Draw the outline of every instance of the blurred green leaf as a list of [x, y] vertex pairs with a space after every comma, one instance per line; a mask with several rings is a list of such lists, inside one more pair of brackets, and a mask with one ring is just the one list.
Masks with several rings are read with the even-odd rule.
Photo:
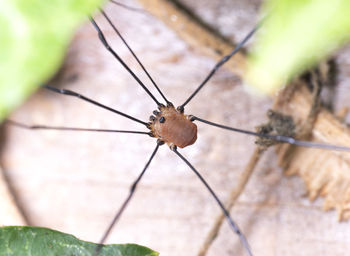
[[[34, 227], [26, 227], [12, 226], [0, 228], [0, 255], [15, 256], [61, 256], [65, 255], [86, 256], [92, 256], [96, 255], [97, 244], [92, 243], [79, 240], [71, 235], [44, 228]], [[160, 254], [145, 247], [133, 244], [124, 244], [120, 245], [104, 245], [101, 249], [99, 256], [156, 256]]]
[[59, 67], [63, 59], [66, 48], [74, 32], [74, 29], [92, 13], [104, 0], [0, 0], [0, 113], [0, 122], [8, 114], [10, 110], [17, 106], [42, 83], [51, 77]]
[[331, 53], [350, 39], [350, 0], [271, 0], [267, 2], [264, 11], [269, 14], [261, 29], [256, 45], [258, 45], [251, 56], [246, 77], [248, 83], [261, 90], [271, 94], [295, 75], [310, 67]]

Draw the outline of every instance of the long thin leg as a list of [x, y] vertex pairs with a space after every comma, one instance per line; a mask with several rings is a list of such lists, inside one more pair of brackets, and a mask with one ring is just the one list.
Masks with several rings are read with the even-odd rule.
[[136, 75], [126, 64], [120, 57], [112, 48], [108, 43], [103, 33], [95, 21], [91, 16], [90, 19], [90, 20], [92, 24], [98, 33], [98, 36], [101, 42], [104, 46], [119, 62], [131, 75], [146, 92], [153, 100], [159, 107], [161, 104], [147, 88], [142, 82]]
[[116, 33], [123, 42], [135, 59], [141, 67], [156, 89], [160, 94], [166, 102], [168, 104], [170, 103], [163, 93], [162, 92], [151, 76], [134, 52], [123, 37], [122, 36], [116, 27], [112, 22], [105, 12], [102, 10], [100, 10], [103, 15]]
[[144, 14], [148, 14], [144, 9], [140, 8], [138, 8], [126, 5], [127, 4], [120, 3], [116, 1], [112, 0], [110, 0], [110, 2], [116, 5], [124, 8], [128, 10], [138, 12]]
[[307, 141], [297, 140], [291, 137], [284, 136], [280, 135], [271, 135], [258, 133], [227, 126], [219, 124], [206, 120], [200, 118], [192, 115], [191, 120], [194, 121], [196, 120], [209, 125], [228, 130], [236, 132], [254, 136], [259, 137], [261, 137], [290, 144], [305, 147], [324, 149], [339, 151], [345, 151], [350, 152], [350, 147], [334, 145], [321, 143], [316, 143]]
[[[259, 160], [265, 151], [264, 147], [257, 146], [245, 169], [239, 178], [237, 184], [234, 188], [230, 193], [226, 206], [227, 209], [230, 210], [243, 191], [251, 176]], [[201, 247], [199, 252], [196, 256], [203, 256], [207, 255], [208, 250], [216, 238], [218, 234], [225, 217], [225, 215], [221, 212], [219, 216], [216, 219], [213, 225], [207, 235], [205, 240]]]
[[187, 105], [192, 99], [203, 87], [210, 79], [222, 65], [229, 61], [231, 57], [235, 55], [243, 46], [252, 36], [260, 26], [261, 23], [260, 23], [250, 31], [246, 37], [237, 45], [231, 53], [225, 56], [218, 62], [207, 76], [203, 81], [197, 88], [181, 106], [179, 106], [179, 109], [182, 110], [184, 109], [185, 105]]
[[99, 252], [103, 246], [103, 244], [106, 240], [110, 233], [112, 229], [120, 218], [122, 214], [126, 208], [135, 192], [136, 189], [138, 184], [145, 173], [150, 164], [158, 150], [159, 146], [163, 144], [162, 142], [157, 141], [157, 144], [151, 156], [142, 171], [137, 178], [133, 183], [130, 189], [129, 194], [121, 206], [106, 230], [104, 234], [99, 243], [99, 245], [96, 251]]
[[5, 120], [5, 124], [14, 126], [19, 127], [24, 129], [37, 130], [51, 130], [72, 131], [77, 131], [98, 132], [102, 132], [119, 133], [140, 134], [147, 135], [151, 135], [151, 133], [149, 132], [136, 131], [124, 130], [103, 129], [84, 128], [68, 127], [55, 126], [37, 125], [29, 125], [21, 123], [16, 121], [10, 120]]
[[244, 235], [240, 230], [238, 226], [233, 220], [230, 215], [230, 214], [226, 209], [223, 204], [209, 185], [196, 169], [195, 169], [187, 159], [178, 152], [176, 146], [171, 149], [190, 167], [190, 168], [197, 176], [209, 191], [222, 210], [233, 231], [238, 235], [240, 239], [242, 244], [249, 256], [253, 255], [251, 251], [250, 247]]
[[114, 109], [111, 108], [95, 101], [73, 91], [64, 89], [60, 89], [46, 85], [43, 87], [56, 93], [62, 94], [65, 95], [73, 96], [83, 100], [100, 107], [108, 110], [115, 113], [120, 115], [137, 122], [142, 124], [146, 126], [147, 128], [148, 124], [147, 123], [140, 120], [131, 116]]

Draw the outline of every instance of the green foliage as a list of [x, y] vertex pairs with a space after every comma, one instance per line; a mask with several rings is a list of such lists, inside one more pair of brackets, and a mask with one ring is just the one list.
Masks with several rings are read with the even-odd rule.
[[[15, 256], [60, 256], [64, 255], [87, 256], [92, 256], [96, 255], [97, 244], [92, 243], [79, 240], [71, 235], [44, 228], [34, 227], [25, 227], [13, 226], [0, 228], [0, 255]], [[156, 256], [160, 254], [145, 247], [133, 244], [124, 244], [120, 245], [104, 245], [98, 255], [103, 256]]]
[[49, 79], [57, 70], [63, 59], [66, 48], [73, 34], [76, 27], [83, 21], [104, 1], [101, 0], [0, 0], [0, 108], [0, 121], [8, 114], [10, 110], [17, 106], [42, 83]]
[[247, 81], [255, 87], [265, 92], [271, 93], [280, 87], [292, 77], [315, 64], [327, 56], [350, 39], [350, 0], [269, 0], [264, 9], [268, 16], [262, 26], [260, 36], [256, 43], [257, 47], [250, 59], [250, 64], [247, 74]]

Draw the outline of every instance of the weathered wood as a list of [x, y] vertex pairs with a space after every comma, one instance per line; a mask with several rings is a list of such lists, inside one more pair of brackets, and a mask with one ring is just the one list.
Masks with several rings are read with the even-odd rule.
[[[46, 226], [68, 232], [86, 240], [98, 241], [111, 218], [128, 192], [129, 186], [141, 170], [156, 142], [148, 137], [85, 133], [35, 132], [9, 128], [5, 131], [6, 143], [1, 156], [4, 167], [25, 209], [31, 224]], [[274, 155], [270, 150], [250, 179], [244, 192], [231, 212], [247, 237], [256, 255], [322, 255], [343, 256], [350, 250], [349, 223], [337, 223], [334, 211], [322, 212], [322, 200], [311, 203], [304, 198], [305, 187], [300, 178], [286, 178], [277, 167]], [[146, 245], [158, 250], [164, 255], [196, 255], [212, 223], [219, 212], [217, 205], [189, 170], [164, 146], [146, 174], [132, 203], [113, 232], [109, 242], [134, 242]], [[164, 91], [176, 105], [182, 102], [203, 79], [215, 62], [209, 58], [201, 55], [194, 48], [190, 48], [162, 23], [149, 17], [108, 5], [106, 10], [141, 59]], [[63, 70], [52, 85], [81, 92], [95, 99], [146, 120], [156, 107], [145, 95], [100, 44], [90, 24], [86, 24], [78, 33], [71, 47]], [[183, 151], [209, 182], [224, 201], [228, 196], [228, 191], [235, 185], [254, 148], [254, 139], [199, 124], [197, 142]], [[185, 112], [217, 122], [251, 130], [265, 119], [265, 113], [271, 103], [269, 99], [264, 99], [247, 94], [236, 77], [223, 69], [188, 106]], [[30, 124], [67, 125], [88, 127], [141, 129], [138, 125], [74, 99], [40, 91], [21, 107], [11, 118]], [[193, 10], [231, 39], [241, 38], [255, 25], [256, 6], [247, 1], [193, 1], [185, 2]], [[238, 240], [224, 224], [218, 238], [210, 250], [208, 255], [243, 255]], [[109, 28], [98, 18], [110, 42], [129, 63], [131, 59]], [[344, 89], [349, 82], [347, 71], [343, 71], [340, 82]], [[337, 97], [345, 102], [347, 91]], [[140, 68], [130, 64], [140, 73]], [[339, 61], [347, 62], [345, 57]]]

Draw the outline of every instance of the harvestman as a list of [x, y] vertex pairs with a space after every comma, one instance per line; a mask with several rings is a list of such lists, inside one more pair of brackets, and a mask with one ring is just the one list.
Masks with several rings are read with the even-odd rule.
[[36, 125], [31, 126], [8, 120], [7, 123], [27, 129], [42, 129], [80, 131], [107, 132], [138, 134], [148, 135], [157, 139], [156, 146], [142, 171], [132, 185], [128, 196], [109, 225], [100, 241], [101, 246], [105, 242], [111, 231], [123, 213], [135, 192], [136, 188], [149, 166], [157, 152], [160, 146], [166, 143], [173, 152], [186, 163], [189, 168], [194, 172], [213, 197], [223, 212], [233, 232], [238, 235], [247, 255], [253, 255], [249, 245], [244, 235], [230, 215], [223, 204], [209, 185], [195, 168], [177, 149], [182, 148], [194, 144], [197, 138], [197, 127], [194, 121], [196, 121], [219, 128], [255, 136], [299, 146], [311, 147], [343, 151], [350, 151], [348, 147], [339, 146], [296, 140], [288, 136], [263, 134], [239, 129], [215, 123], [201, 118], [194, 115], [185, 115], [185, 107], [207, 83], [220, 67], [228, 61], [238, 52], [255, 32], [258, 27], [251, 30], [248, 34], [236, 47], [232, 52], [224, 57], [218, 62], [193, 93], [189, 96], [185, 102], [176, 108], [166, 97], [159, 88], [138, 58], [118, 31], [105, 12], [101, 10], [102, 14], [116, 33], [124, 43], [150, 80], [165, 102], [165, 104], [159, 102], [143, 83], [112, 48], [107, 41], [103, 33], [94, 19], [90, 18], [91, 22], [98, 34], [99, 39], [104, 46], [130, 74], [152, 99], [156, 103], [158, 110], [153, 111], [153, 115], [150, 116], [149, 122], [146, 122], [95, 101], [71, 90], [60, 89], [45, 85], [44, 88], [56, 93], [75, 97], [112, 112], [125, 117], [146, 127], [148, 131], [111, 130], [107, 129], [91, 129], [68, 127], [63, 127]]

